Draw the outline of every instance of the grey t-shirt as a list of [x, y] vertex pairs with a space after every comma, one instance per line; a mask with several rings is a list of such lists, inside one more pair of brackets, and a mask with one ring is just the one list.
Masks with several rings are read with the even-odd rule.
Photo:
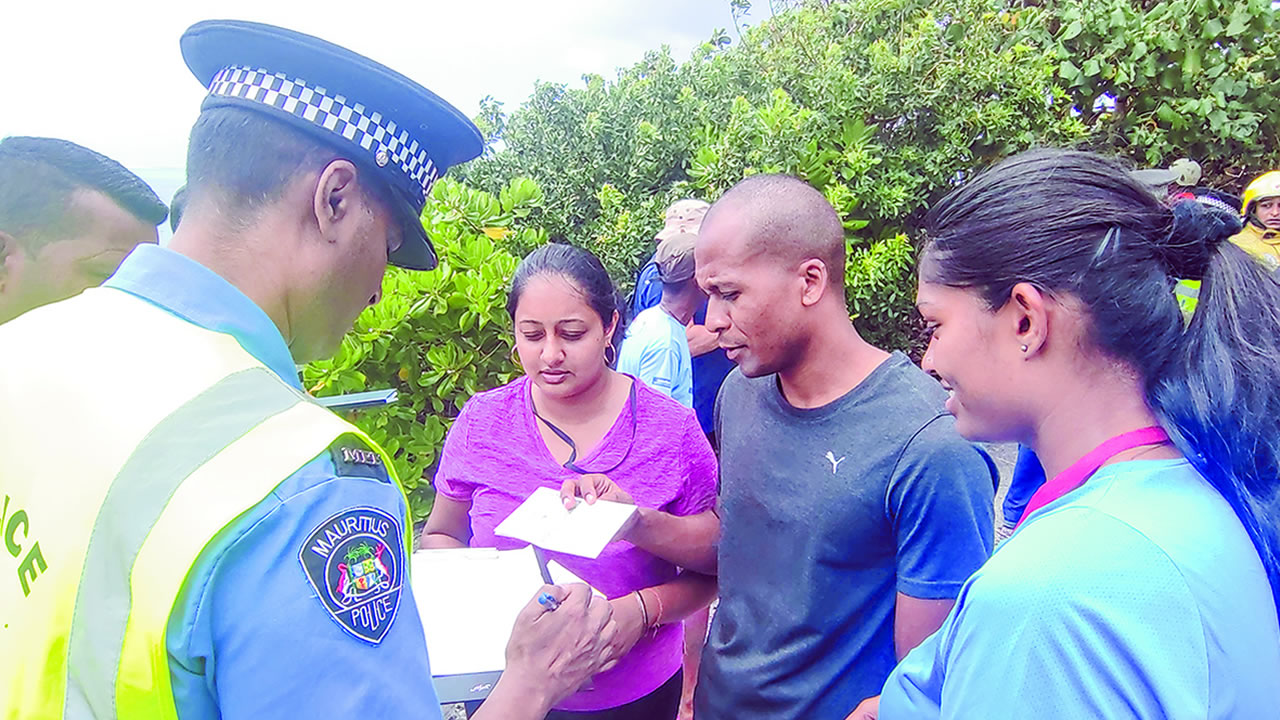
[[893, 628], [896, 593], [927, 599], [954, 598], [968, 576], [984, 563], [991, 552], [995, 471], [987, 455], [955, 433], [953, 419], [944, 409], [945, 391], [901, 353], [895, 353], [846, 395], [821, 408], [798, 409], [786, 402], [773, 375], [750, 380], [735, 370], [725, 382], [717, 403], [717, 429], [721, 445], [719, 582], [721, 598], [703, 657], [695, 704], [698, 720], [843, 720], [862, 698], [878, 694], [895, 662]]

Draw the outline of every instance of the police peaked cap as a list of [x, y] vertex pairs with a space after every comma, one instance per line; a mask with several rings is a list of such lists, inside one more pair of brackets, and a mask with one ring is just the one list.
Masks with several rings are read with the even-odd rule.
[[429, 270], [437, 265], [436, 255], [419, 219], [432, 183], [452, 166], [479, 156], [484, 143], [479, 130], [462, 113], [427, 89], [391, 69], [322, 39], [273, 26], [242, 21], [212, 20], [195, 24], [181, 36], [180, 47], [187, 66], [209, 91], [201, 108], [234, 107], [260, 112], [285, 123], [332, 148], [385, 183], [405, 229], [402, 245], [389, 257], [391, 264], [410, 269]]

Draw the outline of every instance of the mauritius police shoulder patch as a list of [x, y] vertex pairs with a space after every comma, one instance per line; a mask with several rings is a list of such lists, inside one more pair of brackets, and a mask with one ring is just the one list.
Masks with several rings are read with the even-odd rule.
[[315, 528], [300, 550], [299, 559], [307, 577], [325, 608], [343, 629], [361, 639], [376, 645], [380, 643], [392, 625], [400, 602], [405, 574], [405, 549], [401, 523], [387, 513], [373, 507], [355, 507], [334, 515]]

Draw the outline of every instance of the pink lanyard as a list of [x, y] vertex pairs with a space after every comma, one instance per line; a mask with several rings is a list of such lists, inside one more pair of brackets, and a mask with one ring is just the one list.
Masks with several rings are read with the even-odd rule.
[[1163, 428], [1156, 426], [1149, 426], [1121, 434], [1111, 438], [1102, 443], [1044, 485], [1033, 494], [1022, 516], [1015, 527], [1019, 526], [1035, 511], [1081, 486], [1108, 461], [1119, 453], [1142, 446], [1167, 442], [1170, 438]]

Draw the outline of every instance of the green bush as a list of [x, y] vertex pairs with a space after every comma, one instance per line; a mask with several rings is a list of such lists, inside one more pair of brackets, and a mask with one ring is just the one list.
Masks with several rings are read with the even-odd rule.
[[[484, 123], [503, 144], [466, 168], [467, 180], [493, 192], [515, 174], [532, 176], [546, 192], [547, 230], [599, 255], [625, 293], [650, 252], [666, 204], [689, 195], [712, 201], [745, 175], [764, 172], [797, 174], [822, 190], [840, 214], [853, 248], [866, 248], [876, 240], [911, 232], [932, 198], [970, 171], [1000, 156], [1042, 142], [1069, 143], [1085, 135], [1086, 127], [1069, 113], [1069, 98], [1054, 86], [1054, 64], [1048, 54], [1022, 41], [1001, 0], [875, 0], [857, 3], [802, 3], [745, 32], [739, 45], [705, 44], [679, 65], [665, 51], [652, 53], [611, 82], [589, 75], [583, 88], [539, 84], [531, 100], [508, 117], [492, 106], [486, 107]], [[891, 326], [872, 334], [899, 339], [908, 335], [909, 318], [873, 315]], [[896, 298], [904, 289], [885, 287], [877, 291]]]
[[665, 208], [682, 196], [675, 191], [648, 197], [635, 203], [619, 189], [606, 183], [597, 194], [597, 199], [600, 205], [600, 213], [591, 224], [589, 234], [583, 246], [601, 259], [619, 291], [625, 297], [629, 297], [633, 290], [638, 269], [652, 256], [656, 248], [654, 234], [663, 225]]
[[522, 226], [521, 221], [535, 213], [542, 196], [535, 182], [516, 179], [496, 197], [445, 179], [436, 184], [424, 213], [424, 223], [440, 257], [440, 267], [428, 273], [390, 269], [383, 282], [383, 300], [360, 315], [335, 357], [307, 365], [302, 373], [308, 390], [319, 396], [390, 387], [399, 389], [400, 402], [386, 407], [355, 412], [352, 419], [393, 456], [395, 468], [408, 493], [415, 522], [428, 514], [434, 495], [428, 482], [449, 425], [465, 402], [475, 393], [507, 382], [520, 372], [512, 357], [512, 332], [505, 306], [510, 280], [518, 261], [511, 249], [532, 247], [546, 240], [543, 230]]
[[1237, 191], [1257, 170], [1280, 165], [1280, 131], [1275, 119], [1280, 115], [1280, 98], [1273, 87], [1280, 74], [1280, 19], [1270, 0], [1170, 0], [1139, 2], [1128, 0], [1092, 0], [1088, 2], [1055, 3], [1023, 12], [1024, 34], [1030, 41], [1052, 52], [1058, 84], [1065, 89], [1091, 133], [1091, 145], [1098, 149], [1123, 154], [1144, 165], [1166, 164], [1178, 157], [1192, 157], [1203, 165], [1214, 183]]
[[[1280, 27], [1268, 0], [904, 0], [773, 0], [774, 17], [744, 31], [732, 45], [722, 32], [680, 64], [663, 48], [610, 80], [586, 75], [583, 87], [540, 83], [529, 101], [509, 115], [490, 102], [480, 118], [494, 145], [485, 157], [463, 168], [470, 183], [495, 193], [515, 176], [533, 177], [546, 192], [544, 226], [551, 235], [594, 250], [625, 288], [651, 252], [650, 240], [667, 202], [690, 195], [712, 201], [745, 174], [776, 171], [796, 174], [820, 188], [839, 210], [855, 249], [903, 233], [914, 235], [929, 205], [965, 178], [1002, 157], [1038, 145], [1084, 146], [1124, 155], [1141, 165], [1163, 164], [1182, 154], [1202, 160], [1212, 182], [1238, 190], [1241, 179], [1280, 163], [1276, 122], [1280, 98], [1270, 87], [1279, 75]], [[888, 337], [911, 335], [910, 318], [885, 318], [899, 326]]]
[[914, 357], [918, 357], [924, 349], [919, 345], [915, 309], [915, 249], [908, 237], [902, 234], [874, 242], [868, 247], [851, 250], [846, 267], [846, 296], [853, 321], [863, 338], [879, 347], [905, 350]]

